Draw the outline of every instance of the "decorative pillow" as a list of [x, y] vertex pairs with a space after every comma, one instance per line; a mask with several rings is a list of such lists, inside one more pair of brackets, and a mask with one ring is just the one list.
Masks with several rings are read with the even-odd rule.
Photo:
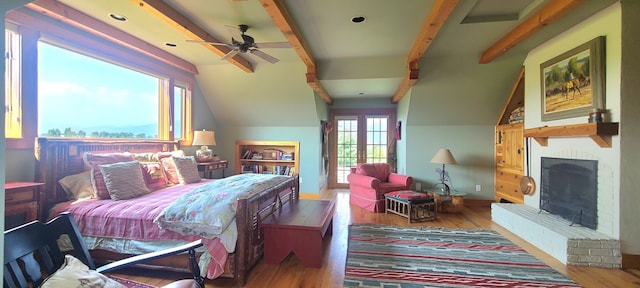
[[168, 181], [165, 175], [165, 173], [161, 163], [159, 162], [151, 162], [147, 163], [140, 163], [142, 169], [144, 182], [148, 188], [153, 190], [157, 189], [162, 188], [168, 185]]
[[139, 161], [131, 161], [129, 162], [120, 162], [111, 164], [101, 165], [99, 167], [103, 175], [106, 186], [111, 199], [116, 200], [121, 200], [134, 198], [149, 193], [150, 191], [145, 184]]
[[162, 158], [161, 161], [167, 180], [172, 184], [180, 184], [175, 163], [172, 157], [168, 157], [166, 158]]
[[126, 287], [102, 274], [94, 270], [90, 270], [86, 265], [76, 258], [70, 255], [65, 255], [65, 260], [61, 267], [53, 274], [48, 277], [41, 285], [40, 287], [47, 288], [72, 287], [93, 287], [116, 288], [126, 288]]
[[155, 158], [158, 161], [162, 160], [161, 159], [173, 156], [182, 157], [186, 156], [186, 155], [183, 150], [174, 150], [176, 151], [172, 151], [158, 152], [156, 153]]
[[386, 163], [358, 163], [356, 170], [356, 174], [371, 176], [376, 178], [383, 182], [388, 182], [388, 177], [390, 173], [390, 166]]
[[137, 160], [142, 163], [151, 162], [159, 162], [159, 160], [156, 155], [158, 154], [155, 152], [144, 152], [142, 153], [133, 153], [134, 160]]
[[69, 200], [79, 199], [84, 198], [88, 198], [92, 197], [95, 193], [91, 181], [91, 171], [86, 171], [84, 172], [67, 176], [58, 181], [58, 182], [67, 194]]
[[157, 152], [156, 157], [162, 164], [167, 180], [173, 184], [180, 184], [174, 161], [173, 162], [172, 156], [183, 157], [185, 156], [184, 151], [180, 150], [174, 150], [176, 151], [164, 152]]
[[99, 154], [85, 153], [84, 158], [85, 162], [88, 163], [91, 168], [91, 180], [95, 193], [94, 198], [101, 199], [110, 199], [109, 193], [104, 181], [101, 170], [99, 167], [100, 165], [109, 164], [120, 162], [132, 161], [134, 158], [132, 154], [124, 152], [126, 153], [107, 153]]
[[195, 159], [193, 156], [181, 157], [172, 156], [172, 158], [176, 168], [179, 181], [180, 185], [181, 184], [195, 183], [201, 181], [201, 180]]

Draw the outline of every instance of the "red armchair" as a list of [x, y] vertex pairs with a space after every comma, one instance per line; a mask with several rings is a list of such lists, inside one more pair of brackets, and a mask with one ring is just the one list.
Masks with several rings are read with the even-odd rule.
[[383, 163], [361, 163], [351, 169], [351, 173], [347, 177], [350, 187], [350, 204], [356, 205], [373, 212], [378, 213], [385, 212], [385, 199], [384, 194], [389, 192], [403, 190], [408, 190], [413, 182], [413, 177], [395, 173], [391, 173], [389, 164]]

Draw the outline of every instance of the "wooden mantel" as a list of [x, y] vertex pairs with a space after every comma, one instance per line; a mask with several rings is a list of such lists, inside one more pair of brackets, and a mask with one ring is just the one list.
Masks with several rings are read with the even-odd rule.
[[609, 123], [590, 123], [556, 126], [548, 126], [526, 129], [524, 131], [524, 136], [533, 138], [542, 146], [547, 146], [548, 138], [551, 137], [567, 137], [588, 136], [602, 148], [611, 148], [611, 139], [612, 135], [618, 135], [619, 127], [619, 123], [607, 122]]

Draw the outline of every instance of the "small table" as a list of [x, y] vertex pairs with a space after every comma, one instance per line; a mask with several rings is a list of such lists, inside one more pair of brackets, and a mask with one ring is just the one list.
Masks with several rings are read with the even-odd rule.
[[394, 191], [385, 194], [385, 213], [393, 213], [407, 218], [409, 223], [420, 221], [432, 220], [437, 218], [436, 202], [434, 201], [434, 197], [427, 194], [409, 190], [403, 190], [399, 191]]
[[432, 191], [434, 197], [438, 206], [438, 212], [453, 213], [457, 213], [461, 212], [464, 207], [464, 197], [467, 193], [459, 192], [450, 192], [449, 195], [441, 191]]
[[332, 235], [332, 221], [335, 208], [335, 202], [326, 200], [292, 200], [270, 215], [265, 218], [261, 224], [264, 232], [264, 259], [267, 264], [278, 264], [292, 252], [296, 255], [305, 267], [313, 267], [318, 268], [322, 266], [323, 248], [323, 238], [325, 234]]
[[228, 161], [226, 160], [216, 160], [214, 161], [197, 163], [198, 171], [202, 171], [203, 173], [203, 177], [205, 178], [212, 179], [213, 177], [213, 172], [216, 170], [222, 170], [222, 178], [226, 177], [225, 176], [225, 170], [228, 166]]
[[38, 201], [40, 192], [45, 183], [31, 182], [5, 182], [5, 230], [18, 226], [31, 221], [36, 220], [40, 217], [45, 218], [46, 215], [39, 215], [39, 210]]

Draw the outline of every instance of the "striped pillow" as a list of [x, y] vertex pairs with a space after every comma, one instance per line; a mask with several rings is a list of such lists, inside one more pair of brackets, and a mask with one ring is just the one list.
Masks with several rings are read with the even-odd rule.
[[121, 162], [131, 161], [135, 159], [131, 153], [123, 152], [125, 153], [98, 153], [100, 154], [86, 153], [84, 155], [84, 160], [86, 164], [90, 167], [91, 171], [91, 182], [95, 193], [94, 198], [101, 199], [109, 199], [110, 197], [108, 190], [105, 184], [103, 175], [99, 167], [101, 165], [109, 164]]
[[139, 161], [132, 161], [128, 162], [121, 162], [99, 166], [103, 176], [110, 198], [114, 200], [121, 200], [135, 198], [149, 193], [150, 191], [145, 184]]
[[176, 169], [179, 181], [180, 184], [184, 184], [200, 182], [201, 180], [197, 167], [195, 159], [193, 156], [180, 157], [172, 156]]

